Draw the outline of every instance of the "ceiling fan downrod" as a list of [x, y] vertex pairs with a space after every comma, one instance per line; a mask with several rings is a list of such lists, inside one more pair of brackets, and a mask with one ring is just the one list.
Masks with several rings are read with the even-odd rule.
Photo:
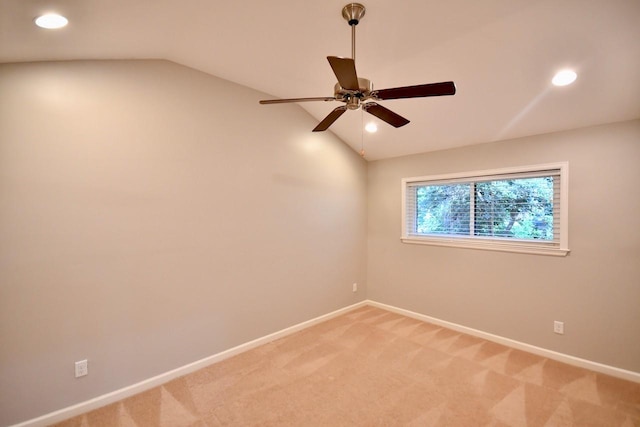
[[365, 6], [359, 3], [350, 3], [345, 6], [342, 10], [342, 16], [348, 23], [351, 27], [352, 33], [352, 58], [355, 62], [356, 56], [356, 26], [365, 14], [366, 10]]

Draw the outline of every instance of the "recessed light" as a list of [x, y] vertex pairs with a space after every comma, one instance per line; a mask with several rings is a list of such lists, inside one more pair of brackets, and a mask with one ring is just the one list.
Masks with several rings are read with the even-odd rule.
[[50, 29], [56, 29], [64, 27], [68, 24], [68, 20], [66, 17], [56, 14], [50, 13], [52, 14], [47, 14], [40, 16], [35, 19], [35, 24], [41, 28]]
[[563, 70], [556, 73], [551, 82], [556, 86], [564, 86], [568, 85], [572, 83], [576, 80], [577, 74], [572, 70]]
[[370, 133], [374, 133], [377, 131], [377, 127], [376, 123], [372, 122], [370, 122], [365, 126], [365, 130]]

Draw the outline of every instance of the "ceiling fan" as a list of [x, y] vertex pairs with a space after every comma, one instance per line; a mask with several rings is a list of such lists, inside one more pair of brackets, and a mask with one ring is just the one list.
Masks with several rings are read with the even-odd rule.
[[261, 100], [259, 104], [269, 104], [292, 103], [314, 101], [340, 101], [346, 104], [333, 109], [312, 131], [326, 131], [346, 110], [355, 110], [360, 108], [397, 128], [408, 124], [409, 120], [375, 102], [394, 99], [453, 95], [457, 92], [453, 81], [375, 90], [371, 81], [357, 76], [355, 65], [355, 30], [356, 26], [365, 14], [365, 7], [358, 3], [349, 3], [342, 10], [342, 16], [352, 28], [352, 58], [345, 58], [333, 56], [326, 57], [338, 81], [334, 88], [334, 97], [316, 97], [283, 99]]

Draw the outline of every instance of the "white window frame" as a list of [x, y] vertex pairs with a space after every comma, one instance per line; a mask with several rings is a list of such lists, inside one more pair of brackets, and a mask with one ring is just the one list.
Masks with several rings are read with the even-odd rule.
[[[559, 162], [547, 164], [448, 174], [406, 178], [402, 179], [402, 230], [401, 241], [405, 243], [465, 248], [555, 256], [566, 256], [570, 251], [568, 245], [568, 190], [569, 180], [568, 176], [569, 168], [568, 162]], [[407, 190], [410, 184], [436, 182], [471, 182], [485, 180], [489, 177], [498, 179], [508, 179], [509, 175], [522, 174], [540, 175], [546, 172], [557, 174], [558, 170], [560, 175], [560, 196], [559, 239], [552, 242], [546, 241], [521, 240], [509, 238], [499, 238], [472, 236], [430, 235], [417, 234], [409, 229], [407, 206]]]

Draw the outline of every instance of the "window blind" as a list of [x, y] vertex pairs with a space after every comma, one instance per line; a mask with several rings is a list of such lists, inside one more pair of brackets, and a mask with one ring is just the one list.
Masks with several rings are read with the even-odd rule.
[[562, 187], [563, 163], [551, 166], [511, 169], [505, 172], [498, 171], [407, 179], [403, 180], [404, 225], [403, 234], [407, 237], [422, 237], [448, 239], [468, 239], [489, 240], [498, 242], [511, 241], [558, 247], [562, 245], [562, 230], [563, 206]]

